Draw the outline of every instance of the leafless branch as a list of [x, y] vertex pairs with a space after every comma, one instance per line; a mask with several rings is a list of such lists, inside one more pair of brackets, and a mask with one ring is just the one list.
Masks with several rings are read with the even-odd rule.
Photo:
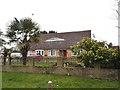
[[119, 16], [120, 16], [120, 13], [117, 9], [116, 11]]

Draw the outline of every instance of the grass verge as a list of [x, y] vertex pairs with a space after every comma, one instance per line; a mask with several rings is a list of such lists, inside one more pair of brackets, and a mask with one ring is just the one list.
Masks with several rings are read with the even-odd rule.
[[68, 76], [59, 75], [53, 74], [46, 74], [30, 73], [22, 73], [18, 72], [20, 73], [10, 72], [3, 72], [2, 75], [2, 87], [5, 88], [47, 88], [47, 84], [50, 79], [53, 83], [53, 88], [118, 88], [118, 83], [117, 79], [116, 81], [100, 80], [92, 79], [84, 77]]

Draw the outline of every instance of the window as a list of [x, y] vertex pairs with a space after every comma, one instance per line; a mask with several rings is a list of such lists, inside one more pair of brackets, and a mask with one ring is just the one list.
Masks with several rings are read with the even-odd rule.
[[36, 54], [39, 55], [40, 55], [39, 51], [37, 51]]
[[64, 41], [66, 40], [61, 38], [55, 37], [53, 38], [49, 38], [51, 39], [46, 40], [46, 42], [50, 42], [59, 41]]
[[45, 52], [41, 51], [41, 55], [44, 55], [44, 53]]
[[54, 50], [49, 50], [48, 52], [48, 56], [55, 56], [56, 55], [56, 51]]
[[36, 50], [36, 54], [38, 55], [42, 55], [43, 57], [44, 53], [44, 50]]

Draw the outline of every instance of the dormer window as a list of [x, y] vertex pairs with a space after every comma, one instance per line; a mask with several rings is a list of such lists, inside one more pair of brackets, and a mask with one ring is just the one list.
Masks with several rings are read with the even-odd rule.
[[64, 41], [66, 40], [61, 38], [55, 37], [53, 38], [49, 38], [51, 39], [46, 40], [46, 42], [50, 42], [59, 41]]

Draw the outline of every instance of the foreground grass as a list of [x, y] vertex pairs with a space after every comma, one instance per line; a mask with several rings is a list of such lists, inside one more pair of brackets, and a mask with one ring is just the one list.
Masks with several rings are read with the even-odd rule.
[[47, 83], [50, 79], [53, 83], [53, 88], [117, 88], [118, 86], [118, 81], [114, 81], [102, 80], [97, 80], [84, 77], [67, 76], [52, 74], [39, 74], [27, 73], [23, 73], [7, 72], [3, 72], [2, 75], [2, 87], [5, 88], [47, 88]]
[[[0, 90], [2, 89], [2, 72], [0, 72]], [[1, 69], [1, 65], [0, 67]]]

